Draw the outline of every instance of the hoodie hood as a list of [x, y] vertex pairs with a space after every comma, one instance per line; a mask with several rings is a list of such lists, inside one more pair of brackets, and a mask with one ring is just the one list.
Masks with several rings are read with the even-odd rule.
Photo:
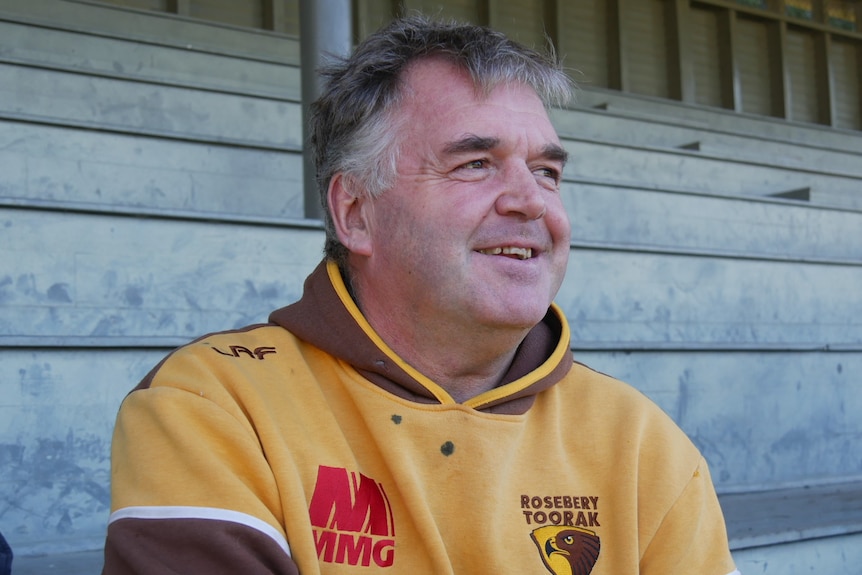
[[[269, 321], [286, 329], [302, 340], [350, 364], [367, 379], [389, 392], [405, 399], [421, 403], [455, 403], [444, 389], [400, 358], [380, 337], [369, 324], [350, 295], [337, 265], [331, 261], [323, 261], [305, 281], [303, 296], [298, 302], [277, 310], [270, 315]], [[535, 395], [557, 383], [571, 368], [573, 361], [569, 343], [569, 327], [560, 309], [553, 303], [543, 320], [530, 331], [520, 345], [512, 362], [500, 385], [468, 400], [463, 404], [478, 410], [495, 413], [516, 414], [524, 413], [533, 403]]]

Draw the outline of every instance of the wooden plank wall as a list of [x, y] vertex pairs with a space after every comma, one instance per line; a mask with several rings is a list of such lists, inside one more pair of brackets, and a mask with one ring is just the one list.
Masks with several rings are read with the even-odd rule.
[[[854, 134], [755, 118], [600, 90], [583, 90], [576, 108], [553, 116], [574, 158], [567, 168], [570, 185], [564, 190], [573, 222], [573, 259], [559, 299], [572, 321], [576, 358], [634, 384], [655, 400], [688, 432], [710, 461], [719, 490], [730, 492], [862, 478], [858, 446], [862, 433], [858, 412], [862, 405], [862, 320], [862, 172], [862, 138]], [[807, 202], [771, 198], [768, 189], [781, 179], [790, 188], [808, 189]]]
[[269, 311], [299, 297], [302, 281], [321, 256], [322, 234], [319, 223], [303, 221], [298, 45], [295, 38], [89, 4], [7, 0], [0, 7], [0, 241], [0, 469], [0, 527], [19, 555], [62, 549], [97, 548], [102, 542], [109, 501], [109, 445], [114, 416], [125, 393], [172, 347], [207, 332], [266, 320]]
[[748, 200], [580, 185], [569, 198], [576, 231], [573, 259], [559, 300], [571, 319], [576, 360], [630, 382], [654, 399], [685, 429], [707, 457], [719, 488], [726, 492], [862, 477], [858, 446], [862, 438], [860, 381], [862, 329], [862, 213]]
[[[171, 348], [204, 333], [265, 320], [269, 311], [297, 299], [305, 276], [321, 257], [322, 233], [319, 222], [302, 220], [298, 52], [296, 38], [86, 3], [5, 0], [0, 8], [0, 299], [0, 528], [19, 553], [99, 547], [108, 510], [108, 456], [113, 417], [123, 396]], [[572, 157], [563, 191], [574, 229], [570, 268], [558, 300], [570, 317], [577, 359], [631, 382], [660, 403], [707, 454], [720, 490], [733, 490], [862, 476], [857, 446], [862, 438], [860, 379], [862, 368], [862, 216], [859, 206], [862, 146], [858, 135], [752, 119], [598, 90], [585, 90], [577, 107], [552, 115]], [[816, 191], [807, 202], [768, 198], [768, 194], [806, 186]]]

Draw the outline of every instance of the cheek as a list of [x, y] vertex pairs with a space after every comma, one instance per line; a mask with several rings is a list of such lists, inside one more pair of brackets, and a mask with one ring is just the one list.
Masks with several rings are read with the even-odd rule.
[[440, 236], [447, 231], [446, 223], [437, 221], [420, 211], [416, 212], [415, 205], [392, 203], [378, 219], [378, 229], [379, 243], [385, 256], [390, 262], [410, 271], [411, 275], [422, 274], [422, 266], [431, 266], [436, 253], [441, 249]]
[[558, 198], [553, 204], [548, 206], [548, 210], [545, 216], [548, 228], [554, 240], [558, 244], [565, 244], [567, 247], [571, 238], [571, 225], [567, 213]]

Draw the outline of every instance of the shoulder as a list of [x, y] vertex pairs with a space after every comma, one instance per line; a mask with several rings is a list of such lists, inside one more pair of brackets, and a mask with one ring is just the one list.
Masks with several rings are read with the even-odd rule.
[[176, 349], [159, 362], [125, 398], [120, 409], [120, 414], [138, 413], [157, 418], [170, 414], [187, 419], [191, 417], [222, 417], [216, 413], [229, 414], [232, 420], [244, 422], [260, 417], [277, 398], [283, 403], [289, 403], [301, 396], [294, 367], [303, 361], [298, 340], [289, 332], [278, 326], [262, 324], [236, 330], [211, 333]]
[[576, 362], [565, 378], [558, 385], [561, 405], [566, 409], [574, 409], [590, 429], [612, 441], [636, 445], [640, 453], [648, 453], [663, 460], [671, 453], [685, 461], [685, 465], [696, 465], [700, 458], [699, 451], [675, 421], [644, 393], [627, 383]]
[[575, 362], [572, 368], [562, 382], [565, 393], [579, 397], [586, 401], [602, 403], [605, 411], [614, 409], [625, 411], [631, 415], [633, 410], [638, 412], [643, 411], [649, 415], [656, 415], [663, 412], [654, 402], [641, 391], [629, 384], [607, 374], [597, 371], [582, 363]]
[[269, 355], [277, 355], [280, 349], [284, 349], [294, 343], [295, 339], [288, 331], [281, 327], [271, 324], [255, 324], [241, 329], [212, 333], [197, 339], [179, 350], [181, 354], [202, 355], [218, 360], [218, 356], [232, 358], [241, 358], [245, 357], [260, 360]]
[[235, 371], [264, 371], [269, 369], [283, 357], [293, 353], [297, 345], [295, 337], [283, 328], [272, 324], [255, 324], [238, 329], [216, 332], [205, 335], [174, 350], [165, 357], [146, 375], [134, 391], [165, 386], [182, 388], [184, 379], [195, 379], [195, 387], [209, 379], [223, 379], [236, 376]]

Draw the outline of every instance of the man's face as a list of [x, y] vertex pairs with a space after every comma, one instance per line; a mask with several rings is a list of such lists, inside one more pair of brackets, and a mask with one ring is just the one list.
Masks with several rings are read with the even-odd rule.
[[394, 186], [372, 202], [372, 252], [369, 258], [369, 276], [378, 304], [395, 303], [394, 309], [409, 309], [404, 321], [421, 321], [430, 317], [456, 327], [460, 325], [530, 328], [543, 318], [564, 277], [569, 252], [570, 226], [560, 198], [559, 187], [565, 155], [541, 101], [531, 88], [518, 84], [499, 86], [488, 95], [477, 93], [468, 75], [442, 60], [432, 59], [414, 64], [406, 73], [400, 119], [398, 174]]

